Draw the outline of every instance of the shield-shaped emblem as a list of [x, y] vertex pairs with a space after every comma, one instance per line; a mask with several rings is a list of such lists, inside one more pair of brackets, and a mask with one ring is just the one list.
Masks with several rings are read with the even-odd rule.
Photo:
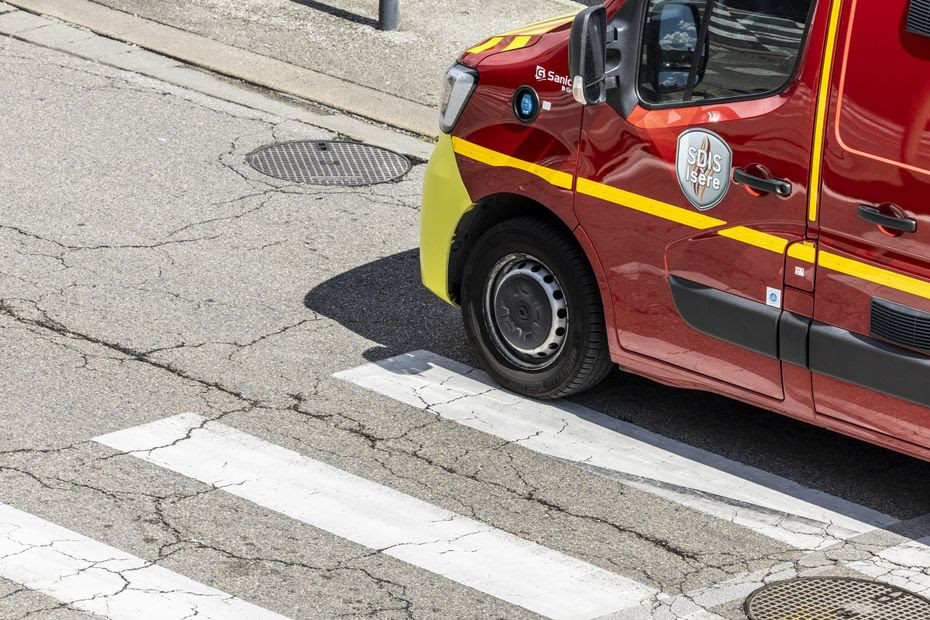
[[727, 194], [731, 183], [732, 151], [723, 139], [715, 133], [702, 129], [691, 129], [679, 135], [676, 163], [677, 175], [682, 190], [689, 201], [698, 209], [703, 211], [711, 209], [719, 204]]

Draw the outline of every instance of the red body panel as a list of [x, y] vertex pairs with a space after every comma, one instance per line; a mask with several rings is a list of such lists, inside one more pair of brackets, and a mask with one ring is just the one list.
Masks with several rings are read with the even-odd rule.
[[[823, 189], [819, 215], [821, 247], [835, 254], [922, 279], [930, 278], [930, 109], [930, 39], [905, 32], [908, 3], [904, 0], [851, 0], [845, 5], [838, 44], [824, 161]], [[926, 408], [820, 375], [814, 378], [817, 412], [930, 448], [930, 413]], [[870, 332], [870, 303], [875, 296], [930, 313], [930, 299], [822, 268], [817, 279], [815, 319], [867, 336]], [[918, 221], [917, 233], [891, 237], [857, 216], [858, 205], [895, 205]]]
[[[538, 65], [559, 76], [568, 76], [567, 46], [569, 33], [565, 29], [543, 36], [534, 46], [517, 50], [483, 56], [478, 66], [481, 73], [478, 87], [457, 126], [455, 135], [489, 149], [573, 175], [577, 165], [577, 146], [583, 108], [566, 92], [564, 85], [548, 80], [537, 80], [536, 69]], [[576, 220], [572, 209], [573, 191], [556, 187], [539, 177], [524, 171], [505, 167], [491, 167], [460, 156], [458, 162], [468, 192], [474, 201], [502, 192], [521, 194], [547, 206], [571, 228], [575, 228]], [[525, 124], [515, 118], [512, 102], [516, 88], [528, 84], [538, 91], [541, 104], [550, 103], [550, 110], [542, 109], [535, 123]], [[465, 59], [476, 55], [466, 54]]]
[[[818, 13], [807, 50], [817, 50], [802, 57], [800, 74], [780, 95], [742, 102], [634, 111], [628, 121], [607, 105], [586, 109], [578, 176], [684, 208], [693, 209], [679, 188], [675, 168], [677, 140], [683, 130], [696, 127], [708, 128], [725, 139], [733, 151], [733, 167], [760, 165], [792, 183], [794, 191], [787, 200], [772, 195], [757, 197], [734, 185], [721, 204], [707, 213], [728, 223], [770, 233], [791, 241], [803, 239], [816, 87], [820, 76], [819, 58], [828, 9], [825, 4]], [[581, 195], [576, 198], [576, 215], [593, 240], [608, 271], [621, 345], [625, 350], [663, 360], [687, 370], [706, 375], [779, 401], [783, 396], [781, 365], [778, 361], [698, 333], [682, 321], [671, 298], [667, 275], [676, 275], [762, 303], [769, 287], [783, 289], [785, 256], [720, 237], [715, 231], [698, 231]]]
[[[845, 0], [840, 25], [823, 163], [823, 181], [818, 221], [808, 222], [809, 185], [818, 95], [832, 3], [818, 1], [796, 75], [779, 94], [753, 100], [652, 110], [639, 106], [626, 119], [609, 105], [583, 107], [574, 101], [562, 78], [568, 78], [568, 25], [536, 37], [523, 49], [466, 54], [461, 61], [480, 71], [479, 85], [454, 132], [454, 136], [512, 158], [694, 212], [677, 183], [675, 164], [678, 135], [688, 128], [707, 128], [722, 137], [732, 149], [734, 169], [758, 164], [793, 185], [791, 197], [756, 196], [734, 183], [724, 200], [705, 215], [724, 221], [720, 227], [700, 229], [557, 186], [537, 174], [515, 166], [492, 165], [459, 155], [457, 159], [466, 188], [474, 202], [495, 194], [514, 193], [531, 198], [556, 214], [575, 235], [591, 262], [603, 296], [613, 359], [625, 369], [673, 386], [712, 391], [930, 460], [930, 411], [704, 335], [686, 324], [676, 309], [669, 287], [670, 274], [763, 304], [770, 287], [781, 291], [784, 310], [862, 334], [869, 334], [869, 303], [876, 296], [930, 312], [930, 297], [924, 298], [816, 266], [813, 256], [816, 247], [930, 281], [930, 203], [924, 202], [930, 188], [930, 73], [930, 39], [904, 33], [906, 0]], [[891, 238], [856, 217], [856, 205], [893, 202], [919, 221], [918, 234]], [[511, 105], [514, 92], [524, 84], [534, 87], [545, 105], [536, 121], [527, 125], [516, 119]], [[719, 234], [734, 227], [757, 231], [802, 251], [774, 251]], [[607, 2], [610, 15], [623, 4], [623, 0]], [[904, 149], [888, 148], [903, 136]], [[886, 50], [889, 37], [902, 45]]]

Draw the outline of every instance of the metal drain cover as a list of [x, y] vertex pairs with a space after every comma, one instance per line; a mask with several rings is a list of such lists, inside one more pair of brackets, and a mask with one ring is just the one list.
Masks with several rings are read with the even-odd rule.
[[771, 583], [754, 592], [746, 601], [745, 610], [751, 620], [907, 620], [930, 619], [930, 600], [890, 585], [866, 580], [837, 577], [809, 577]]
[[294, 141], [272, 144], [258, 149], [247, 155], [247, 161], [253, 168], [266, 175], [287, 181], [330, 186], [360, 186], [395, 181], [408, 173], [412, 165], [406, 157], [387, 150], [359, 143], [334, 141]]

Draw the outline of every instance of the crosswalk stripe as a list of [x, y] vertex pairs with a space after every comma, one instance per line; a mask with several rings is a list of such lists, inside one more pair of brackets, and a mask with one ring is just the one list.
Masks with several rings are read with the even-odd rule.
[[530, 400], [497, 388], [485, 373], [426, 351], [418, 351], [338, 373], [334, 376], [455, 422], [520, 445], [528, 449], [586, 467], [619, 475], [624, 482], [802, 549], [821, 549], [859, 534], [896, 523], [895, 518], [764, 471], [682, 443], [569, 402], [544, 403]]
[[283, 616], [263, 609], [137, 557], [4, 504], [0, 504], [0, 577], [44, 594], [78, 609], [116, 620], [147, 620], [156, 616], [161, 620], [180, 620], [194, 616], [206, 619], [227, 619], [284, 620]]
[[95, 438], [97, 442], [210, 485], [323, 530], [542, 615], [560, 619], [589, 619], [639, 605], [657, 592], [637, 582], [344, 471], [195, 414], [184, 414]]

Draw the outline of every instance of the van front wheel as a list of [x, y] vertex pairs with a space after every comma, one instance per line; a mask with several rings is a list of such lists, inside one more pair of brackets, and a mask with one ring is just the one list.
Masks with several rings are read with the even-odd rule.
[[534, 398], [551, 399], [563, 397], [591, 388], [602, 380], [612, 368], [606, 338], [606, 330], [598, 285], [584, 254], [570, 235], [551, 224], [532, 218], [516, 218], [497, 225], [482, 236], [473, 248], [466, 263], [462, 283], [462, 305], [465, 328], [485, 368], [494, 379], [508, 389]]

